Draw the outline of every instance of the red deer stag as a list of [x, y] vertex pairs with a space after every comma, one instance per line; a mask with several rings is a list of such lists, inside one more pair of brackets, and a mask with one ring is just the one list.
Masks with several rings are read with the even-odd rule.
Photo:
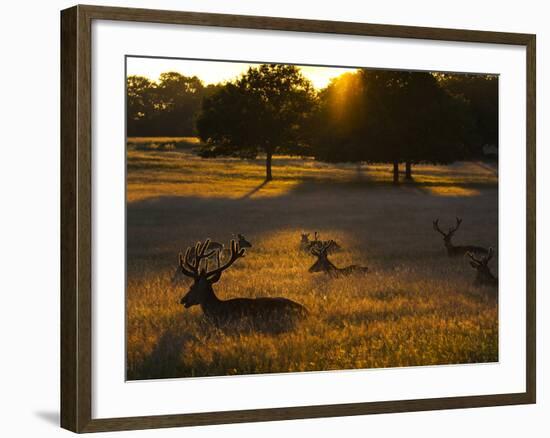
[[433, 227], [434, 231], [439, 232], [443, 237], [444, 244], [447, 250], [448, 257], [454, 257], [463, 256], [469, 252], [477, 254], [486, 254], [488, 253], [487, 249], [482, 247], [469, 245], [461, 246], [455, 246], [452, 242], [452, 238], [457, 230], [458, 230], [463, 220], [457, 217], [456, 218], [456, 224], [454, 228], [452, 227], [449, 228], [447, 233], [441, 230], [439, 226], [439, 219], [433, 220]]
[[309, 268], [308, 272], [312, 273], [319, 272], [323, 272], [334, 278], [360, 273], [365, 274], [368, 272], [368, 268], [363, 266], [353, 265], [341, 268], [336, 267], [328, 258], [327, 252], [330, 245], [330, 241], [319, 247], [312, 248], [311, 253], [317, 257], [317, 261]]
[[494, 253], [493, 248], [489, 248], [488, 253], [486, 256], [480, 259], [476, 258], [474, 254], [470, 252], [465, 254], [471, 259], [470, 264], [473, 268], [477, 270], [477, 273], [475, 281], [475, 285], [486, 286], [498, 286], [498, 280], [491, 272], [488, 263], [492, 258]]
[[[206, 252], [209, 243], [208, 239], [203, 243], [197, 243], [195, 250], [196, 255], [194, 259], [190, 258], [191, 248], [187, 249], [185, 256], [180, 254], [180, 268], [183, 274], [195, 280], [189, 290], [182, 298], [180, 302], [186, 308], [196, 305], [200, 306], [207, 319], [220, 328], [232, 324], [239, 324], [243, 327], [276, 332], [289, 329], [299, 320], [307, 316], [307, 310], [301, 305], [286, 298], [237, 298], [225, 300], [220, 300], [214, 292], [212, 285], [220, 280], [222, 273], [232, 265], [238, 259], [245, 256], [245, 249], [238, 247], [236, 242], [232, 240], [230, 245], [231, 251], [229, 259], [216, 269], [208, 270], [208, 258], [213, 251]], [[200, 263], [205, 260], [202, 269]]]

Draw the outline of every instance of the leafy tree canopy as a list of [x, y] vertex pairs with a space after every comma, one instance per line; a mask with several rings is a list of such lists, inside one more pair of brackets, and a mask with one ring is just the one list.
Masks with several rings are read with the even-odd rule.
[[447, 163], [462, 157], [464, 153], [463, 142], [463, 132], [470, 123], [463, 99], [446, 92], [431, 73], [399, 71], [372, 70], [362, 69], [356, 73], [344, 75], [336, 79], [321, 93], [319, 109], [315, 123], [320, 128], [314, 139], [314, 149], [317, 157], [327, 161], [403, 162], [414, 163], [426, 162], [437, 163]]
[[248, 158], [256, 157], [260, 153], [266, 153], [266, 181], [271, 179], [271, 159], [273, 154], [278, 153], [300, 154], [304, 147], [305, 128], [315, 103], [315, 92], [313, 87], [296, 66], [289, 65], [265, 64], [257, 67], [252, 67], [236, 81], [228, 83], [203, 101], [202, 110], [197, 121], [197, 129], [200, 137], [204, 144], [201, 154], [205, 157], [227, 155]]
[[498, 107], [499, 103], [498, 88], [498, 77], [494, 75], [464, 74], [436, 74], [435, 76], [440, 84], [445, 89], [452, 95], [465, 101], [468, 107], [467, 110], [471, 116], [472, 122], [468, 127], [466, 134], [466, 140], [467, 152], [470, 156], [477, 157], [483, 153], [482, 149], [484, 145], [489, 145], [497, 147], [499, 142], [498, 133]]

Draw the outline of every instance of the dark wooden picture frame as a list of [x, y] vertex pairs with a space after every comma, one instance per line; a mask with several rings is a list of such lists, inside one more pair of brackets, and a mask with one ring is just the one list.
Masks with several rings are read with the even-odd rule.
[[[536, 403], [536, 291], [535, 276], [536, 270], [535, 225], [536, 207], [535, 102], [536, 80], [535, 73], [536, 35], [524, 34], [340, 22], [249, 16], [87, 6], [78, 6], [61, 11], [61, 426], [75, 432], [90, 432], [297, 419], [507, 405]], [[91, 259], [92, 235], [91, 187], [92, 175], [91, 137], [92, 98], [91, 87], [91, 26], [93, 20], [108, 20], [305, 32], [500, 44], [526, 46], [526, 94], [527, 196], [527, 218], [526, 351], [526, 392], [518, 393], [374, 402], [170, 415], [92, 419], [92, 316]]]

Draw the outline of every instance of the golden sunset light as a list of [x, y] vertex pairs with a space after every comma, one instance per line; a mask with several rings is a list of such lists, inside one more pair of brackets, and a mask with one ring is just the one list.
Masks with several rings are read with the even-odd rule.
[[126, 378], [130, 381], [179, 378], [499, 362], [498, 76], [258, 63], [129, 57], [127, 61], [126, 105], [126, 273]]
[[[127, 75], [130, 76], [134, 75], [147, 77], [151, 80], [157, 80], [161, 73], [173, 71], [186, 76], [197, 76], [203, 81], [205, 85], [218, 83], [233, 80], [249, 69], [247, 68], [259, 66], [260, 62], [256, 64], [250, 63], [214, 61], [173, 59], [163, 58], [153, 58], [127, 57]], [[343, 68], [308, 66], [299, 66], [305, 77], [310, 80], [317, 89], [321, 89], [327, 86], [330, 80], [347, 72], [353, 72], [357, 70], [356, 68]]]

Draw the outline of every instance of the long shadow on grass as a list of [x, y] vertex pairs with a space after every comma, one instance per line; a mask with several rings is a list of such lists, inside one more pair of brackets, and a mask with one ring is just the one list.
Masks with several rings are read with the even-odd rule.
[[[488, 206], [497, 205], [496, 192], [492, 185], [482, 185], [489, 190], [482, 190], [473, 203], [473, 198], [428, 196], [411, 189], [409, 184], [396, 187], [387, 185], [381, 190], [369, 190], [362, 181], [345, 184], [326, 180], [306, 179], [294, 190], [276, 197], [244, 198], [209, 198], [197, 196], [163, 196], [134, 202], [127, 204], [127, 240], [128, 274], [145, 269], [173, 266], [177, 254], [195, 241], [207, 238], [226, 243], [237, 233], [243, 233], [253, 243], [264, 235], [285, 230], [299, 230], [320, 231], [322, 238], [331, 238], [325, 230], [341, 230], [368, 244], [374, 239], [381, 239], [386, 235], [400, 244], [399, 251], [406, 254], [409, 240], [412, 245], [414, 234], [419, 233], [436, 248], [443, 244], [434, 237], [431, 222], [435, 217], [467, 217], [472, 230], [478, 224], [485, 226], [487, 222]], [[406, 229], [403, 229], [404, 214], [406, 214]], [[296, 231], [297, 245], [300, 236]]]
[[[345, 180], [336, 180], [328, 178], [316, 177], [305, 177], [301, 178], [300, 183], [293, 188], [288, 194], [301, 193], [315, 191], [322, 189], [331, 190], [362, 189], [377, 188], [385, 188], [392, 191], [400, 191], [415, 187], [420, 189], [426, 187], [451, 187], [475, 189], [497, 189], [498, 183], [489, 181], [475, 180], [470, 182], [456, 181], [430, 181], [422, 180], [421, 177], [414, 177], [410, 180], [403, 180], [396, 184], [390, 181], [372, 179], [367, 176], [363, 176], [355, 179]], [[458, 172], [455, 176], [461, 176]]]
[[246, 199], [251, 197], [256, 193], [258, 192], [263, 188], [270, 182], [266, 180], [242, 196], [240, 199]]
[[[139, 366], [128, 370], [128, 380], [142, 380], [176, 378], [185, 377], [219, 375], [220, 371], [213, 371], [205, 364], [204, 368], [196, 369], [186, 366], [183, 360], [185, 353], [186, 343], [197, 340], [196, 336], [171, 330], [167, 330], [160, 338], [153, 350], [143, 361]], [[283, 335], [288, 331], [293, 329], [291, 324], [284, 329], [270, 328], [266, 326], [263, 328], [253, 329], [251, 326], [243, 325], [228, 326], [222, 329], [215, 329], [209, 325], [208, 321], [203, 321], [199, 330], [201, 335], [208, 337], [212, 337], [211, 342], [217, 342], [213, 339], [219, 334], [232, 335], [239, 336], [240, 334], [253, 332], [271, 336]]]
[[151, 353], [139, 366], [134, 369], [128, 369], [128, 380], [137, 380], [181, 377], [182, 373], [181, 366], [181, 357], [184, 351], [185, 343], [194, 339], [194, 336], [183, 333], [179, 333], [169, 330], [162, 335]]

